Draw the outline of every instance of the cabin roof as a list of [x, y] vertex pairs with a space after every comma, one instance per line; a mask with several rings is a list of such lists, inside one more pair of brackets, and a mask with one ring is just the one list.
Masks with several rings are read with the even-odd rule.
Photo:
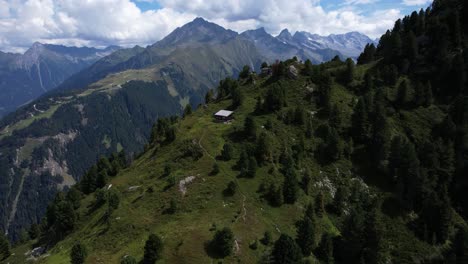
[[218, 111], [216, 114], [215, 112], [215, 116], [226, 117], [228, 117], [232, 115], [233, 113], [233, 111], [223, 110]]

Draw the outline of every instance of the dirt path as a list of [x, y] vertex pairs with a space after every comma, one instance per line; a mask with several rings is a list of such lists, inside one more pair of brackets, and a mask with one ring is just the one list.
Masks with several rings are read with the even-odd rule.
[[243, 194], [243, 203], [242, 205], [244, 213], [243, 213], [242, 217], [245, 223], [246, 220], [247, 212], [245, 204], [246, 198], [245, 194], [244, 196]]
[[202, 149], [211, 159], [215, 160], [215, 158], [205, 149], [201, 143], [201, 142], [204, 137], [206, 133], [206, 131], [204, 131], [198, 142], [198, 144]]

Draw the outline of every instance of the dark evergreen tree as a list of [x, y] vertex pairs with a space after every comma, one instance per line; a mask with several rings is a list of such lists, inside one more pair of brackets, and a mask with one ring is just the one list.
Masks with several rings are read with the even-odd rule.
[[98, 172], [96, 179], [96, 188], [104, 188], [102, 187], [106, 186], [108, 179], [108, 175], [106, 171], [104, 170], [102, 170]]
[[74, 228], [76, 223], [77, 217], [72, 204], [66, 201], [62, 201], [58, 203], [57, 203], [56, 207], [55, 216], [55, 222], [56, 227], [59, 232], [67, 232], [73, 229]]
[[269, 136], [265, 133], [262, 133], [259, 137], [257, 141], [256, 148], [256, 152], [255, 150], [257, 160], [260, 165], [265, 164], [266, 161], [270, 160], [272, 153], [271, 144]]
[[73, 246], [70, 254], [71, 262], [73, 264], [84, 264], [87, 256], [87, 251], [85, 246], [81, 244], [81, 242], [77, 241]]
[[67, 192], [66, 199], [66, 200], [70, 202], [72, 205], [74, 209], [78, 209], [80, 207], [81, 201], [81, 193], [78, 189], [78, 188], [73, 187]]
[[354, 80], [355, 70], [355, 66], [354, 61], [350, 58], [349, 57], [346, 61], [346, 68], [343, 75], [343, 80], [345, 84], [349, 84], [350, 83]]
[[333, 205], [334, 211], [335, 211], [337, 215], [342, 215], [344, 211], [347, 207], [348, 199], [349, 201], [350, 192], [349, 187], [346, 185], [340, 185], [337, 189], [335, 195]]
[[85, 194], [89, 194], [95, 191], [96, 189], [96, 180], [98, 172], [98, 169], [96, 165], [93, 165], [85, 174], [81, 180], [80, 183], [80, 187], [81, 191]]
[[241, 79], [245, 79], [250, 76], [251, 72], [251, 68], [247, 65], [245, 65], [242, 70], [239, 74], [239, 78]]
[[186, 117], [191, 115], [193, 111], [192, 110], [192, 106], [189, 104], [187, 104], [184, 109], [183, 116]]
[[301, 187], [305, 194], [308, 195], [310, 194], [310, 190], [312, 181], [312, 177], [310, 172], [309, 170], [305, 170], [304, 174], [301, 181]]
[[326, 113], [330, 110], [331, 90], [331, 83], [332, 83], [330, 75], [328, 73], [324, 73], [320, 78], [318, 85], [318, 105], [323, 108], [324, 112]]
[[155, 234], [151, 234], [145, 244], [144, 250], [144, 254], [143, 263], [146, 264], [153, 264], [162, 257], [163, 247], [163, 242], [159, 236]]
[[4, 233], [0, 231], [0, 260], [3, 260], [10, 256], [11, 252], [10, 251], [10, 245], [8, 240], [4, 234]]
[[322, 263], [329, 264], [333, 264], [335, 263], [334, 256], [334, 251], [333, 238], [330, 234], [327, 234], [323, 235], [318, 248], [317, 253], [318, 257], [322, 260]]
[[370, 91], [374, 90], [374, 77], [372, 73], [368, 71], [367, 71], [364, 77], [364, 85], [362, 91], [364, 93], [366, 93]]
[[322, 217], [324, 216], [326, 211], [325, 210], [325, 200], [323, 192], [319, 192], [316, 197], [315, 200], [315, 206], [317, 214], [318, 217]]
[[221, 153], [221, 156], [223, 160], [228, 161], [232, 159], [233, 155], [233, 148], [230, 143], [225, 143], [223, 147], [223, 149]]
[[244, 131], [245, 135], [247, 138], [255, 140], [257, 135], [257, 131], [258, 129], [254, 119], [250, 116], [249, 116], [245, 119], [244, 124]]
[[405, 43], [406, 47], [406, 58], [408, 58], [410, 62], [413, 62], [417, 57], [419, 53], [418, 45], [416, 37], [412, 30], [407, 33], [407, 43]]
[[29, 233], [29, 237], [34, 240], [35, 239], [37, 239], [40, 235], [41, 231], [39, 225], [34, 223], [30, 226]]
[[238, 85], [237, 85], [233, 87], [231, 91], [232, 105], [233, 108], [236, 108], [242, 105], [244, 98], [243, 94], [241, 90]]
[[364, 49], [364, 52], [360, 54], [359, 58], [358, 58], [357, 62], [359, 65], [366, 64], [367, 64], [375, 60], [376, 48], [374, 44], [367, 44]]
[[294, 169], [290, 167], [286, 168], [285, 177], [283, 185], [283, 191], [284, 201], [289, 204], [293, 204], [297, 201], [298, 195], [299, 185], [297, 180], [297, 176]]
[[208, 104], [212, 102], [214, 98], [214, 94], [212, 89], [208, 90], [208, 91], [205, 96], [205, 104]]
[[331, 110], [329, 114], [329, 122], [330, 126], [336, 129], [339, 129], [342, 125], [343, 121], [342, 118], [342, 114], [340, 110], [339, 109], [337, 104], [334, 104], [331, 109]]
[[397, 99], [396, 99], [399, 106], [406, 106], [409, 101], [410, 94], [410, 90], [408, 82], [405, 80], [403, 80], [400, 84], [398, 88], [397, 97]]
[[389, 248], [387, 239], [385, 237], [385, 226], [382, 221], [381, 217], [381, 213], [379, 212], [378, 208], [374, 208], [366, 219], [365, 224], [365, 241], [364, 258], [366, 261], [366, 263], [388, 263], [390, 256]]
[[246, 176], [250, 178], [254, 178], [255, 177], [258, 165], [256, 160], [255, 157], [251, 157], [249, 158], [247, 174]]
[[275, 264], [296, 264], [301, 262], [302, 256], [300, 247], [296, 244], [294, 240], [290, 237], [288, 235], [282, 234], [278, 240], [275, 243], [272, 253], [273, 259]]
[[370, 124], [365, 100], [361, 97], [358, 102], [354, 109], [354, 111], [352, 117], [352, 129], [353, 137], [356, 142], [365, 142], [370, 136]]
[[271, 205], [277, 207], [279, 207], [284, 204], [283, 188], [281, 185], [275, 184], [270, 184], [267, 191], [267, 197]]
[[267, 90], [267, 91], [264, 104], [264, 109], [269, 111], [271, 112], [279, 110], [283, 107], [286, 106], [286, 89], [282, 86], [280, 84], [276, 84]]
[[231, 196], [235, 195], [236, 192], [238, 187], [236, 183], [234, 181], [230, 181], [227, 186], [225, 190], [224, 189], [224, 194], [227, 196]]
[[217, 175], [220, 171], [219, 165], [218, 163], [214, 163], [211, 173], [211, 175]]
[[231, 229], [227, 227], [226, 227], [221, 230], [218, 230], [215, 234], [212, 241], [211, 240], [211, 244], [213, 248], [220, 257], [226, 257], [232, 254], [232, 253], [234, 246], [234, 240], [235, 238], [233, 233]]
[[297, 229], [297, 240], [296, 238], [297, 243], [300, 247], [304, 256], [310, 256], [315, 246], [315, 242], [317, 235], [316, 229], [316, 225], [317, 224], [312, 221], [316, 219], [312, 219], [307, 216], [305, 216], [302, 220], [298, 222]]

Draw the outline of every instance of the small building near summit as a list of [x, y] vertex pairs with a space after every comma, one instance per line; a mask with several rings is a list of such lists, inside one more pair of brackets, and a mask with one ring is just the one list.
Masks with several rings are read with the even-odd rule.
[[231, 121], [233, 118], [233, 111], [223, 110], [221, 110], [214, 114], [215, 119], [218, 121], [222, 122]]

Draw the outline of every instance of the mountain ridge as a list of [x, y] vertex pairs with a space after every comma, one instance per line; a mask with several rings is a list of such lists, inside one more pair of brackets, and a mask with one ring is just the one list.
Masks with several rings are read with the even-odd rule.
[[0, 100], [0, 117], [5, 114], [51, 90], [75, 73], [87, 67], [99, 59], [108, 55], [119, 48], [117, 47], [109, 47], [104, 49], [67, 47], [59, 45], [45, 44], [36, 42], [24, 54], [10, 53], [0, 53], [0, 60], [3, 64], [0, 68], [0, 77], [2, 81], [0, 84], [0, 93], [2, 93]]

